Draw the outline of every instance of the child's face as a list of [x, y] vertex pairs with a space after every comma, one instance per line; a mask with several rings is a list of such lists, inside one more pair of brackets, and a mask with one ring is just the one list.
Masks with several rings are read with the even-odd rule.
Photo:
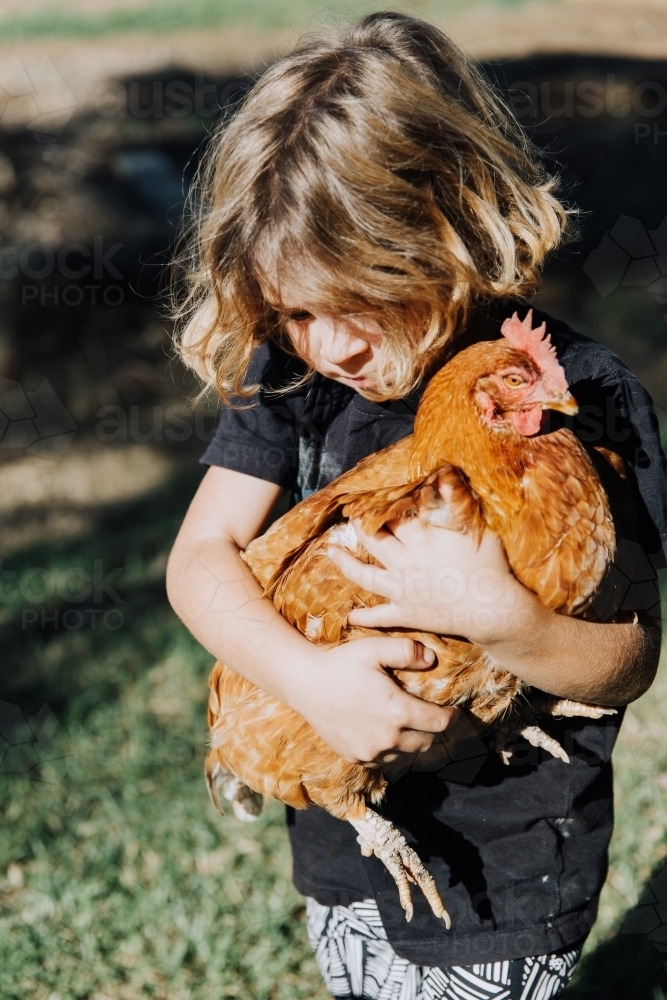
[[379, 363], [382, 330], [374, 320], [363, 316], [332, 316], [316, 311], [311, 312], [304, 304], [289, 298], [286, 304], [283, 300], [280, 310], [284, 317], [284, 323], [295, 350], [311, 367], [326, 377], [360, 390], [375, 388], [375, 376]]

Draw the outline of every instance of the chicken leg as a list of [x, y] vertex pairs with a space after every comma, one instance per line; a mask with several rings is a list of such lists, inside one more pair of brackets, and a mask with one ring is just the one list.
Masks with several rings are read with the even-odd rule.
[[380, 859], [393, 877], [398, 890], [401, 905], [405, 911], [407, 921], [411, 921], [413, 914], [413, 907], [409, 882], [417, 884], [424, 894], [435, 916], [444, 920], [447, 929], [451, 928], [451, 919], [442, 902], [434, 879], [424, 866], [416, 853], [407, 843], [403, 835], [394, 827], [392, 823], [367, 807], [365, 818], [361, 819], [350, 819], [349, 821], [359, 834], [357, 838], [363, 856], [369, 857], [374, 855]]

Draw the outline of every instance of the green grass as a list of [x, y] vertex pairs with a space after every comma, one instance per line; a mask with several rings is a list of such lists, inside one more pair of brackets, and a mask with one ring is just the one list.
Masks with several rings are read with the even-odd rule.
[[[242, 825], [232, 817], [220, 818], [210, 805], [203, 780], [206, 680], [212, 661], [189, 636], [167, 606], [162, 580], [164, 559], [197, 479], [189, 475], [143, 503], [116, 513], [101, 524], [93, 539], [25, 552], [4, 566], [25, 581], [24, 570], [39, 565], [57, 574], [69, 565], [93, 571], [94, 559], [101, 559], [105, 568], [125, 567], [112, 583], [123, 603], [97, 605], [97, 609], [121, 609], [126, 621], [121, 629], [21, 630], [22, 601], [4, 605], [2, 700], [34, 716], [45, 701], [63, 725], [48, 717], [36, 744], [13, 748], [10, 764], [24, 771], [0, 774], [0, 996], [4, 1000], [103, 1000], [261, 998], [291, 999], [323, 997], [301, 919], [303, 901], [292, 887], [283, 807], [274, 802], [255, 826]], [[52, 600], [30, 606], [53, 616], [75, 606]], [[26, 773], [36, 756], [46, 762]]]
[[[241, 4], [233, 0], [191, 0], [186, 5], [177, 0], [155, 0], [139, 5], [124, 4], [96, 14], [46, 4], [41, 10], [28, 13], [15, 13], [0, 19], [0, 38], [3, 42], [50, 36], [80, 38], [105, 36], [129, 32], [161, 34], [177, 31], [227, 27], [241, 25], [257, 28], [277, 28], [314, 26], [322, 22], [343, 19], [377, 9], [401, 9], [437, 20], [439, 15], [469, 5], [463, 0], [417, 0], [404, 3], [387, 2], [323, 3], [316, 0], [254, 0]], [[487, 0], [487, 5], [516, 6], [526, 0]]]
[[[118, 630], [20, 628], [23, 609], [45, 610], [50, 618], [72, 607], [56, 596], [41, 604], [23, 600], [2, 604], [0, 699], [34, 719], [45, 702], [54, 714], [43, 713], [32, 734], [13, 730], [14, 747], [0, 770], [0, 993], [2, 1000], [210, 1000], [324, 1000], [325, 994], [305, 936], [302, 901], [291, 885], [289, 853], [281, 806], [272, 803], [258, 823], [247, 827], [232, 817], [220, 818], [209, 803], [202, 776], [205, 741], [204, 710], [209, 659], [168, 609], [162, 578], [167, 551], [198, 478], [189, 472], [138, 504], [107, 513], [92, 536], [19, 553], [1, 567], [14, 572], [13, 587], [30, 567], [43, 567], [57, 574], [72, 566], [92, 572], [97, 558], [105, 569], [124, 568], [112, 583], [123, 604], [108, 598], [94, 610], [121, 610], [125, 623]], [[624, 934], [622, 924], [648, 878], [660, 872], [667, 853], [667, 795], [657, 778], [667, 773], [666, 740], [667, 669], [650, 692], [631, 709], [616, 752], [617, 824], [612, 845], [610, 874], [584, 964], [568, 995], [575, 1000], [662, 1000], [662, 957], [646, 934]], [[0, 704], [0, 725], [7, 733], [6, 710]]]
[[[575, 985], [567, 995], [577, 1000], [666, 1000], [662, 990], [667, 982], [662, 966], [667, 956], [655, 946], [665, 934], [651, 927], [646, 934], [630, 933], [637, 924], [635, 907], [650, 880], [660, 876], [667, 861], [667, 746], [665, 739], [667, 719], [667, 658], [664, 654], [661, 669], [651, 689], [628, 709], [614, 754], [615, 792], [615, 827], [610, 850], [610, 872], [601, 896], [598, 920], [589, 939]], [[657, 915], [667, 925], [667, 909]], [[643, 903], [653, 898], [650, 892]]]

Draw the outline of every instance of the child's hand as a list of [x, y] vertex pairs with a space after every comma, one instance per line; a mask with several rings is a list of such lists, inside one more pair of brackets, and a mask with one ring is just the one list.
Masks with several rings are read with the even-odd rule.
[[329, 649], [314, 647], [300, 674], [298, 690], [291, 692], [290, 705], [306, 718], [328, 745], [342, 757], [354, 763], [375, 764], [387, 763], [403, 753], [413, 754], [428, 749], [441, 733], [458, 719], [460, 713], [458, 708], [445, 708], [423, 701], [404, 692], [383, 667], [426, 669], [433, 663], [434, 654], [419, 643], [407, 638], [379, 637], [360, 639]]
[[370, 627], [403, 627], [441, 634], [460, 635], [483, 645], [491, 638], [495, 639], [517, 625], [520, 613], [524, 608], [523, 591], [528, 602], [531, 596], [512, 574], [499, 538], [490, 532], [485, 533], [478, 548], [470, 534], [434, 527], [424, 527], [417, 518], [397, 523], [394, 531], [382, 530], [373, 536], [366, 535], [356, 521], [354, 526], [361, 543], [385, 568], [364, 564], [342, 548], [332, 547], [330, 557], [346, 577], [371, 592], [387, 598], [389, 602], [372, 608], [354, 609], [348, 616], [348, 624]]

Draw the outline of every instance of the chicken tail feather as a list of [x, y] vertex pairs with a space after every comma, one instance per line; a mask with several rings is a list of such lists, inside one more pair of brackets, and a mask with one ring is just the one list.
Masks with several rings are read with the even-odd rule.
[[246, 822], [254, 822], [261, 813], [263, 805], [263, 798], [261, 794], [255, 792], [223, 766], [214, 753], [209, 753], [206, 760], [205, 771], [207, 786], [212, 803], [221, 815], [225, 815], [221, 800], [223, 798], [231, 802], [234, 814], [240, 820]]

